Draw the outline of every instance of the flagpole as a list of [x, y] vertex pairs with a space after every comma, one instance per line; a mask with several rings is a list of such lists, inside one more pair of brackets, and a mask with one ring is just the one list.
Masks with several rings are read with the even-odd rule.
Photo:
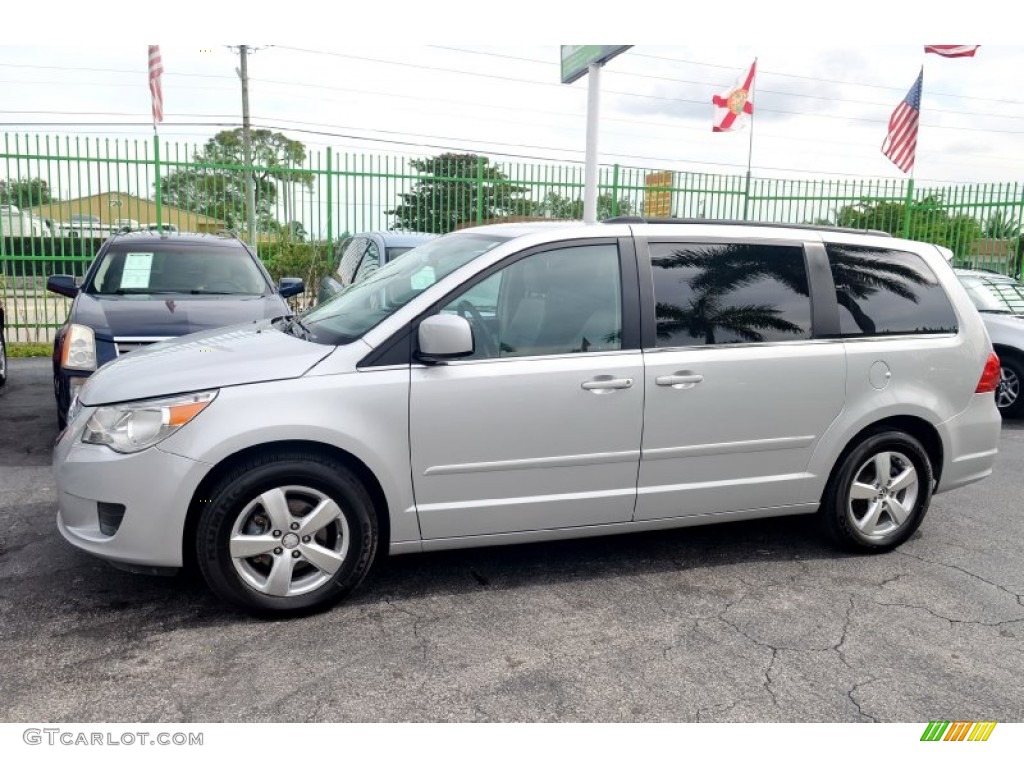
[[[750, 113], [750, 134], [748, 148], [748, 161], [747, 168], [743, 219], [747, 221], [749, 207], [751, 179], [752, 157], [754, 126], [756, 108]], [[756, 79], [756, 66], [758, 60], [756, 56], [753, 67]], [[753, 88], [753, 81], [751, 85]]]
[[[914, 155], [914, 162], [910, 169], [905, 205], [904, 226], [903, 238], [910, 239], [911, 231], [911, 213], [913, 201], [914, 187], [914, 175], [916, 167], [917, 150], [915, 146]], [[918, 124], [917, 135], [917, 143], [920, 144], [921, 126], [921, 116], [923, 112], [923, 61], [919, 75], [921, 83], [921, 91], [919, 96]]]

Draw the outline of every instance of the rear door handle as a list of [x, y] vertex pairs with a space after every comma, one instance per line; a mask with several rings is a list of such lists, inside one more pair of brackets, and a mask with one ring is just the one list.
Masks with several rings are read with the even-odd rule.
[[669, 386], [676, 389], [688, 389], [702, 382], [704, 378], [702, 374], [682, 373], [658, 376], [655, 380], [657, 385], [662, 386]]
[[582, 388], [595, 394], [602, 394], [611, 392], [614, 390], [631, 388], [633, 384], [633, 378], [614, 378], [610, 376], [598, 376], [591, 380], [581, 383]]

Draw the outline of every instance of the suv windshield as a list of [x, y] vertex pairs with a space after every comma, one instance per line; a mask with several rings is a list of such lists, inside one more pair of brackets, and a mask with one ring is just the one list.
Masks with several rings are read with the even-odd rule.
[[262, 295], [268, 291], [269, 285], [252, 257], [243, 247], [209, 247], [154, 243], [133, 245], [126, 243], [113, 246], [106, 251], [90, 283], [85, 288], [86, 292], [99, 295], [156, 294], [227, 295]]
[[1024, 314], [1024, 285], [1014, 280], [1006, 278], [991, 279], [973, 276], [962, 276], [961, 279], [973, 303], [980, 311]]
[[508, 239], [490, 234], [468, 234], [451, 234], [419, 246], [383, 267], [369, 277], [346, 288], [330, 300], [304, 314], [301, 319], [302, 326], [309, 331], [309, 340], [327, 344], [347, 344], [357, 339], [447, 275]]

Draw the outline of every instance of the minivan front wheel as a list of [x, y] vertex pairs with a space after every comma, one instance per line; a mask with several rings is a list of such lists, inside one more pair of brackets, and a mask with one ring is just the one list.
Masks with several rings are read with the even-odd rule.
[[211, 492], [199, 519], [196, 543], [197, 559], [205, 579], [217, 595], [256, 614], [277, 615], [305, 613], [331, 606], [355, 588], [367, 574], [377, 548], [378, 528], [372, 501], [356, 476], [339, 461], [312, 453], [295, 451], [255, 457], [225, 475]]
[[839, 544], [849, 550], [863, 552], [886, 552], [902, 544], [918, 529], [929, 507], [933, 485], [933, 470], [927, 454], [917, 439], [902, 431], [883, 431], [868, 435], [847, 454], [835, 471], [826, 489], [821, 513], [826, 527]]

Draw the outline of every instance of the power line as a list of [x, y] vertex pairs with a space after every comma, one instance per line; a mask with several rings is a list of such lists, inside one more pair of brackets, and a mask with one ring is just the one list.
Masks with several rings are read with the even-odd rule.
[[[888, 86], [786, 73], [761, 69], [758, 74], [850, 86], [874, 88], [896, 92], [905, 93], [907, 88], [900, 86]], [[443, 50], [553, 66], [556, 62], [448, 46], [433, 45], [428, 47]], [[713, 63], [638, 53], [632, 50], [624, 60], [634, 57], [647, 58], [738, 72], [738, 67]], [[759, 88], [758, 92], [794, 97], [818, 99], [887, 107], [892, 108], [892, 104], [826, 96], [820, 96]], [[615, 68], [608, 74], [660, 80], [712, 87], [720, 87], [721, 83], [711, 83], [629, 71]], [[946, 93], [928, 90], [926, 94], [957, 99], [977, 100], [1007, 104], [1024, 105], [1024, 101], [1018, 101], [1002, 98], [989, 98]], [[940, 112], [973, 116], [977, 113], [935, 108], [929, 108], [927, 112]], [[1024, 118], [1024, 116], [999, 115], [999, 117]]]
[[[761, 70], [758, 74], [770, 74], [776, 76], [797, 79], [879, 89], [902, 93], [906, 92], [906, 86], [893, 86], [816, 77], [766, 70]], [[739, 67], [655, 55], [638, 53], [634, 52], [630, 55], [638, 57], [730, 70], [734, 72], [738, 71]], [[1024, 105], [1024, 101], [1018, 101], [1002, 98], [990, 98], [946, 93], [928, 90], [926, 94], [958, 99], [973, 100], [1011, 104]]]
[[[505, 80], [547, 87], [562, 88], [561, 84], [516, 78], [444, 68], [420, 66], [415, 64], [344, 54], [280, 46], [285, 49], [315, 54], [357, 59], [396, 66], [413, 67], [419, 69], [429, 69], [463, 75]], [[842, 115], [835, 115], [797, 110], [788, 110], [761, 106], [758, 111], [775, 114], [799, 116], [819, 119], [842, 120], [883, 124], [887, 124], [888, 118], [876, 118]], [[653, 95], [606, 89], [605, 93], [636, 99], [644, 99], [705, 106], [706, 100]], [[257, 78], [249, 78], [254, 82], [284, 86], [290, 88], [294, 87], [344, 92], [361, 92], [357, 90], [318, 84]], [[794, 93], [762, 89], [761, 93], [771, 93], [793, 97], [886, 107], [891, 105], [874, 102]], [[1024, 131], [986, 127], [975, 128], [959, 126], [948, 126], [923, 123], [923, 127], [974, 132], [1020, 134]], [[11, 84], [46, 85], [55, 85], [68, 86], [65, 81], [25, 80], [0, 80], [0, 82]], [[136, 87], [131, 83], [107, 83], [91, 81], [77, 81], [75, 85], [86, 85], [104, 87]], [[634, 73], [618, 73], [695, 84], [714, 86], [712, 84]], [[934, 108], [926, 110], [926, 113], [942, 113], [963, 115], [967, 116], [974, 113]], [[177, 86], [193, 90], [228, 90], [230, 89], [211, 86]], [[1024, 116], [1010, 115], [989, 115], [989, 118], [1012, 120], [1023, 120]], [[227, 76], [209, 75], [209, 77], [221, 79], [232, 79]], [[102, 70], [98, 69], [94, 71], [120, 71], [127, 72], [130, 70]], [[207, 77], [207, 75], [189, 74], [188, 76]], [[408, 98], [393, 93], [393, 97]], [[44, 68], [68, 69], [53, 66]], [[682, 60], [677, 60], [686, 63], [698, 63]], [[1024, 103], [1003, 100], [1007, 103]]]

